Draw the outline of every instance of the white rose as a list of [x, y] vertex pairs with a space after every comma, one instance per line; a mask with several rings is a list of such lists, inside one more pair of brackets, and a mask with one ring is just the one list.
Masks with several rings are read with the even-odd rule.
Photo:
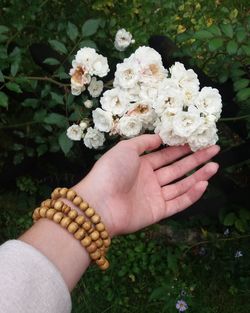
[[197, 151], [197, 150], [205, 148], [215, 144], [216, 143], [218, 139], [217, 130], [215, 123], [211, 126], [208, 128], [206, 128], [202, 131], [204, 132], [198, 132], [198, 131], [194, 133], [188, 138], [188, 142], [190, 147], [192, 151]]
[[162, 60], [161, 56], [157, 51], [152, 48], [145, 46], [140, 46], [131, 57], [136, 60], [137, 63], [141, 65], [139, 66], [142, 68], [148, 67], [151, 63], [152, 64], [162, 65]]
[[115, 37], [115, 41], [114, 44], [115, 48], [119, 51], [124, 51], [130, 44], [135, 42], [136, 41], [132, 39], [132, 34], [124, 29], [119, 29], [121, 30], [118, 30]]
[[140, 119], [136, 116], [123, 116], [119, 121], [118, 125], [119, 133], [127, 137], [132, 137], [136, 136], [141, 132], [142, 128], [142, 123]]
[[92, 112], [93, 120], [96, 129], [103, 132], [108, 132], [112, 129], [113, 125], [113, 117], [111, 113], [109, 112], [103, 111], [102, 109], [98, 108]]
[[196, 103], [197, 108], [203, 113], [206, 115], [209, 114], [209, 115], [213, 115], [217, 118], [215, 119], [218, 120], [220, 116], [222, 109], [222, 100], [218, 90], [214, 88], [209, 87], [205, 87], [203, 88], [202, 88], [198, 96]]
[[173, 130], [176, 135], [183, 137], [189, 137], [192, 133], [196, 131], [199, 126], [201, 125], [202, 121], [198, 112], [198, 109], [196, 113], [195, 111], [189, 112], [191, 111], [185, 112], [186, 111], [178, 112], [173, 118]]
[[161, 122], [158, 120], [158, 122], [154, 125], [156, 126], [155, 131], [155, 133], [158, 133], [162, 140], [164, 144], [166, 144], [170, 146], [175, 146], [182, 145], [186, 143], [186, 139], [183, 137], [176, 135], [173, 130], [173, 117], [168, 116], [170, 117], [166, 120]]
[[85, 86], [80, 87], [76, 85], [72, 84], [71, 85], [71, 91], [72, 95], [78, 96], [79, 95], [85, 90]]
[[115, 89], [108, 90], [104, 93], [100, 100], [101, 105], [104, 110], [110, 112], [114, 115], [118, 115], [121, 116], [127, 111], [128, 107], [128, 102], [126, 94], [122, 90], [118, 88], [113, 88]]
[[175, 62], [175, 64], [170, 68], [171, 78], [172, 79], [179, 85], [179, 87], [186, 89], [196, 90], [198, 93], [199, 89], [199, 82], [197, 74], [191, 69], [186, 70], [183, 64], [179, 62]]
[[77, 51], [77, 53], [74, 60], [72, 62], [73, 68], [76, 64], [79, 65], [84, 66], [88, 72], [91, 72], [92, 70], [93, 64], [97, 58], [98, 56], [98, 55], [95, 50], [95, 49], [87, 47], [84, 47]]
[[83, 120], [82, 120], [79, 125], [81, 128], [83, 132], [86, 128], [87, 128], [89, 124], [87, 119]]
[[84, 102], [84, 106], [89, 109], [93, 107], [93, 101], [89, 100], [87, 100]]
[[117, 68], [115, 73], [114, 86], [125, 88], [131, 88], [138, 82], [139, 76], [139, 68], [133, 63], [126, 62], [126, 63], [117, 64]]
[[183, 103], [180, 90], [179, 89], [166, 86], [166, 87], [161, 90], [153, 106], [153, 107], [158, 115], [161, 116], [164, 112], [168, 113], [175, 114], [183, 110]]
[[100, 96], [101, 92], [102, 94], [103, 88], [103, 81], [99, 80], [98, 82], [96, 78], [97, 77], [93, 77], [91, 81], [89, 87], [88, 85], [88, 90], [91, 96], [95, 98], [96, 97]]
[[154, 124], [156, 119], [156, 115], [154, 110], [150, 107], [152, 106], [144, 102], [139, 102], [134, 104], [133, 105], [126, 115], [131, 116], [136, 116], [142, 123], [142, 127], [145, 129], [153, 130], [154, 128]]
[[104, 144], [105, 138], [104, 134], [102, 133], [98, 130], [91, 127], [90, 126], [87, 130], [87, 131], [84, 138], [84, 142], [85, 146], [91, 149], [93, 148], [96, 149]]
[[68, 128], [66, 133], [68, 138], [75, 141], [80, 141], [82, 138], [83, 132], [80, 126], [76, 124], [74, 124], [72, 125]]
[[91, 75], [95, 75], [99, 77], [103, 77], [107, 75], [109, 71], [109, 66], [107, 60], [107, 58], [99, 54], [97, 54], [97, 58], [94, 61], [92, 65], [92, 70], [90, 72]]

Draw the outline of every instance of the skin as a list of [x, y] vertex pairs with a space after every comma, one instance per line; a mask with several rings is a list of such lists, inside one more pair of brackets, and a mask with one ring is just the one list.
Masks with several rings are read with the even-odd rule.
[[[208, 180], [218, 171], [218, 164], [208, 161], [218, 153], [220, 149], [217, 145], [192, 153], [188, 146], [170, 147], [155, 151], [162, 143], [160, 137], [156, 135], [144, 135], [131, 139], [122, 141], [100, 158], [86, 177], [72, 188], [89, 203], [102, 218], [111, 236], [134, 232], [140, 229], [180, 212], [193, 204], [204, 194], [208, 184]], [[19, 239], [31, 245], [48, 257], [60, 271], [70, 291], [73, 289], [89, 265], [90, 261], [88, 254], [73, 236], [50, 220], [41, 219], [22, 235]], [[204, 163], [206, 164], [189, 176], [185, 175]], [[145, 150], [149, 153], [144, 154]]]

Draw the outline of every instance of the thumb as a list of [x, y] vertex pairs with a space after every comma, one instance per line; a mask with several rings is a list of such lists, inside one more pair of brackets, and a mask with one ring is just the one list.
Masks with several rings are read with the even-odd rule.
[[141, 135], [128, 140], [128, 142], [131, 146], [131, 147], [136, 149], [139, 155], [140, 155], [146, 151], [150, 151], [155, 149], [159, 147], [162, 143], [162, 141], [159, 135], [157, 134], [144, 134], [146, 135]]

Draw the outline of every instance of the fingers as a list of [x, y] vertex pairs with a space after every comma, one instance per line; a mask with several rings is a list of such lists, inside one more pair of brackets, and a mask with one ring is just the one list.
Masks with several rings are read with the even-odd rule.
[[148, 135], [143, 135], [124, 141], [132, 147], [130, 148], [135, 148], [137, 151], [139, 155], [146, 151], [150, 151], [155, 149], [159, 147], [162, 143], [162, 141], [159, 135], [157, 134], [151, 134], [153, 135], [147, 134]]
[[161, 218], [165, 218], [173, 215], [185, 209], [193, 204], [198, 200], [199, 200], [205, 191], [207, 187], [208, 183], [207, 181], [200, 181], [197, 183], [185, 193], [182, 195], [172, 200], [168, 201], [166, 201], [164, 216]]
[[219, 167], [217, 163], [211, 162], [210, 162], [197, 171], [193, 174], [173, 184], [165, 186], [162, 188], [162, 192], [164, 200], [170, 200], [175, 198], [185, 193], [186, 192], [193, 186], [200, 181], [206, 181], [210, 179], [217, 171]]
[[176, 160], [183, 156], [184, 156], [191, 152], [191, 151], [188, 145], [183, 145], [185, 146], [178, 146], [168, 147], [160, 150], [143, 156], [144, 159], [150, 162], [151, 165], [154, 170], [159, 168]]
[[170, 165], [157, 170], [155, 172], [156, 175], [160, 185], [161, 186], [165, 185], [181, 177], [187, 173], [203, 163], [207, 162], [209, 160], [218, 153], [220, 149], [219, 146], [215, 145], [210, 147], [196, 152]]

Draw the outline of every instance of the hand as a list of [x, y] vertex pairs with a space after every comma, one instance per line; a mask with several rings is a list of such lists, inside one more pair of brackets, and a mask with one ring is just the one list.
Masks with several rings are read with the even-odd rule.
[[[157, 149], [162, 143], [159, 135], [142, 135], [132, 139], [121, 141], [98, 160], [91, 171], [80, 183], [73, 187], [84, 199], [90, 203], [101, 216], [109, 231], [112, 236], [120, 234], [133, 232], [179, 212], [190, 206], [200, 198], [207, 188], [208, 183], [208, 179], [216, 173], [218, 169], [218, 164], [211, 162], [205, 165], [191, 175], [183, 178], [188, 172], [194, 169], [198, 166], [209, 160], [219, 152], [219, 147], [215, 145], [209, 148], [192, 153], [187, 145], [176, 147], [169, 147], [143, 155], [144, 151], [151, 151]], [[181, 180], [174, 182], [181, 177]]]

